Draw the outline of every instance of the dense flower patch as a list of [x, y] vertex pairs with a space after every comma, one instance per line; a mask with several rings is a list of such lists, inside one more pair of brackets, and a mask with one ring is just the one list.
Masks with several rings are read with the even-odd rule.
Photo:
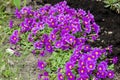
[[[40, 74], [38, 78], [41, 79], [46, 80], [53, 79], [49, 75], [55, 73], [53, 74], [57, 74], [57, 79], [60, 80], [88, 80], [90, 79], [97, 80], [105, 78], [114, 78], [114, 71], [109, 67], [117, 62], [117, 56], [112, 59], [107, 59], [107, 55], [112, 52], [112, 46], [108, 46], [107, 48], [99, 48], [95, 47], [95, 48], [90, 45], [90, 43], [96, 40], [99, 36], [100, 29], [99, 25], [97, 25], [94, 19], [94, 17], [90, 12], [90, 11], [87, 12], [81, 9], [75, 10], [75, 9], [68, 6], [66, 1], [63, 1], [53, 6], [51, 5], [46, 5], [42, 7], [37, 10], [34, 10], [30, 7], [24, 7], [20, 10], [16, 9], [15, 14], [16, 18], [23, 20], [19, 25], [20, 29], [21, 30], [15, 30], [11, 36], [10, 37], [10, 43], [16, 45], [21, 39], [20, 35], [29, 32], [28, 39], [28, 41], [32, 43], [34, 47], [33, 54], [39, 53], [41, 55], [40, 56], [44, 57], [46, 53], [47, 54], [50, 54], [55, 52], [58, 50], [60, 50], [68, 52], [72, 50], [70, 57], [67, 57], [68, 59], [65, 63], [60, 65], [64, 65], [64, 67], [56, 66], [60, 68], [55, 72], [50, 72], [52, 73], [47, 72]], [[40, 70], [44, 70], [47, 66], [53, 64], [48, 64], [44, 61], [38, 60], [38, 67]], [[45, 28], [49, 28], [49, 32], [43, 33], [42, 32]], [[10, 28], [12, 28], [13, 23], [14, 22], [10, 21]], [[58, 64], [62, 63], [60, 62], [60, 60]], [[112, 63], [108, 62], [112, 61]], [[56, 53], [59, 54], [59, 53], [60, 52]], [[57, 57], [52, 57], [55, 58]], [[44, 76], [46, 77], [41, 77]]]

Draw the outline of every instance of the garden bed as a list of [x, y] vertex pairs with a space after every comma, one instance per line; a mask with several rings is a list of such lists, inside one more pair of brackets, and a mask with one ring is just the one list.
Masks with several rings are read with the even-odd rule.
[[[120, 15], [115, 12], [110, 10], [111, 9], [105, 8], [103, 3], [99, 1], [97, 2], [98, 1], [78, 0], [67, 0], [69, 6], [76, 9], [80, 8], [85, 10], [88, 11], [88, 10], [94, 15], [96, 23], [100, 25], [101, 30], [99, 31], [102, 31], [98, 34], [100, 35], [98, 39], [93, 43], [90, 44], [95, 47], [100, 47], [102, 46], [104, 48], [110, 45], [113, 45], [113, 52], [107, 57], [110, 57], [117, 56], [119, 61], [118, 60], [118, 64], [115, 67], [115, 80], [119, 80], [120, 78]], [[23, 79], [30, 80], [37, 80], [37, 76], [39, 73], [43, 73], [44, 72], [40, 72], [37, 68], [36, 70], [37, 64], [38, 59], [37, 59], [38, 57], [31, 54], [30, 54], [23, 60], [19, 62], [25, 64], [21, 67], [21, 71], [19, 73], [20, 77], [21, 75]], [[44, 0], [43, 2], [35, 1], [30, 1], [28, 4], [28, 6], [31, 5], [35, 8], [40, 6], [41, 5], [47, 4], [51, 4], [53, 5], [63, 0]], [[45, 55], [47, 56], [42, 58], [43, 60], [49, 58], [47, 57], [51, 55]], [[15, 23], [13, 24], [17, 24], [21, 21], [12, 20], [16, 21]], [[110, 80], [109, 78], [108, 80]]]

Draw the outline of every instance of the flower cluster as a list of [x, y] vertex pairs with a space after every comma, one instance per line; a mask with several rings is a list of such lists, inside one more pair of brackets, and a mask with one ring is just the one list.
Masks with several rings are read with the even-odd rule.
[[[90, 12], [90, 11], [87, 12], [82, 9], [75, 10], [74, 8], [71, 8], [68, 6], [66, 1], [63, 1], [53, 6], [51, 5], [46, 5], [42, 7], [37, 10], [34, 10], [30, 7], [24, 7], [20, 10], [16, 9], [15, 14], [16, 18], [20, 19], [24, 19], [23, 20], [19, 25], [20, 29], [19, 33], [16, 29], [13, 33], [10, 38], [10, 43], [13, 44], [17, 44], [17, 41], [18, 43], [20, 36], [19, 38], [18, 33], [23, 34], [27, 32], [29, 32], [28, 39], [29, 42], [33, 43], [34, 48], [33, 53], [36, 54], [39, 50], [40, 56], [43, 56], [48, 53], [53, 53], [56, 49], [60, 49], [64, 51], [69, 50], [73, 50], [73, 53], [70, 58], [68, 62], [66, 62], [65, 67], [65, 74], [68, 80], [87, 80], [91, 78], [91, 76], [94, 77], [95, 80], [103, 78], [108, 78], [106, 77], [112, 78], [114, 77], [114, 73], [112, 70], [108, 70], [108, 64], [107, 60], [103, 59], [101, 59], [102, 55], [106, 57], [107, 53], [112, 51], [112, 48], [110, 47], [102, 49], [100, 48], [94, 48], [89, 45], [89, 44], [91, 41], [95, 41], [98, 37], [99, 35], [100, 29], [99, 25], [97, 25], [94, 19], [94, 17]], [[47, 65], [44, 61], [38, 60], [38, 68], [41, 70], [43, 70]], [[48, 26], [48, 27], [53, 30], [50, 33], [46, 34], [45, 33], [40, 36], [38, 34]], [[61, 73], [63, 72], [58, 72], [58, 80], [64, 80], [65, 76]], [[14, 23], [10, 21], [10, 28], [13, 28], [12, 24]], [[117, 59], [115, 57], [114, 59], [114, 63], [116, 63]], [[75, 75], [73, 72], [75, 71], [76, 73]], [[49, 78], [45, 79], [43, 80], [49, 80], [47, 79]], [[76, 76], [77, 73], [79, 76]], [[41, 78], [41, 74], [40, 77], [38, 78]]]

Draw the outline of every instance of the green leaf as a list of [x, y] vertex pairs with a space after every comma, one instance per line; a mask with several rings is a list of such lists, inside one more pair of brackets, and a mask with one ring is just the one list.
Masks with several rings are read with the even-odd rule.
[[114, 64], [112, 64], [108, 66], [108, 70], [114, 70]]
[[51, 73], [51, 72], [50, 68], [46, 68], [46, 71], [50, 73]]
[[105, 5], [106, 8], [111, 6], [109, 5]]
[[19, 10], [21, 8], [20, 3], [21, 5], [21, 0], [14, 0], [14, 4]]

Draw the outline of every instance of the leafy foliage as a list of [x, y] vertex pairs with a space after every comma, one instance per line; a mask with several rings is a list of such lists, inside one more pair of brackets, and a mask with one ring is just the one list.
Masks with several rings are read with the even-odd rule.
[[113, 10], [116, 10], [117, 13], [120, 13], [120, 0], [104, 0], [103, 2], [105, 3], [105, 7], [108, 7]]
[[54, 76], [56, 78], [58, 77], [56, 76], [58, 75], [54, 75], [56, 72], [57, 74], [57, 70], [60, 68], [64, 71], [62, 72], [66, 72], [64, 70], [65, 67], [64, 66], [65, 64], [69, 59], [72, 53], [72, 50], [66, 51], [62, 51], [61, 49], [57, 49], [59, 50], [56, 50], [56, 52], [52, 52], [54, 53], [50, 56], [50, 58], [46, 60], [47, 64], [46, 68], [44, 69], [48, 72], [51, 73], [50, 76], [51, 80], [53, 77], [53, 74]]
[[15, 7], [16, 6], [19, 10], [21, 7], [21, 0], [14, 0]]

